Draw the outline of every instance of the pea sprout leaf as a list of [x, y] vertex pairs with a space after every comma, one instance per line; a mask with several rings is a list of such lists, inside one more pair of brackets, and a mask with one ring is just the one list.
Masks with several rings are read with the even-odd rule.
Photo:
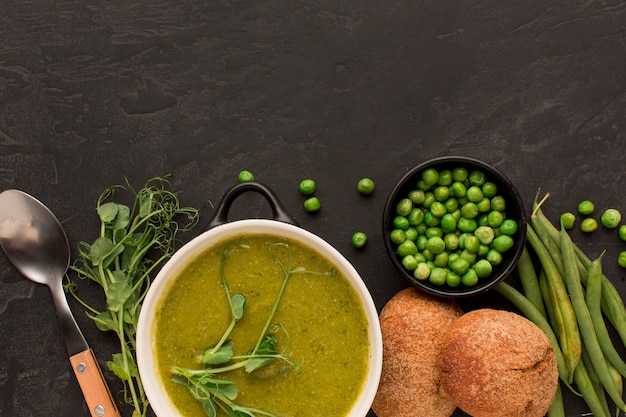
[[[113, 247], [113, 243], [111, 239], [107, 237], [98, 237], [91, 246], [90, 250], [90, 254], [91, 260], [93, 266], [100, 266], [105, 258], [109, 253]], [[101, 266], [106, 267], [105, 264]]]
[[109, 284], [107, 295], [107, 309], [113, 312], [117, 312], [121, 310], [128, 299], [131, 297], [133, 290], [125, 281], [117, 281]]
[[113, 226], [114, 230], [121, 230], [125, 232], [125, 228], [129, 225], [130, 221], [130, 208], [125, 205], [118, 205], [118, 211], [116, 215], [112, 226]]
[[242, 294], [239, 293], [234, 295], [231, 299], [231, 310], [233, 317], [235, 321], [239, 321], [243, 316], [245, 312], [246, 306], [246, 297]]
[[103, 223], [110, 223], [114, 220], [118, 213], [119, 205], [113, 202], [109, 202], [99, 206], [97, 209], [97, 212], [100, 218]]
[[233, 351], [233, 341], [228, 341], [221, 346], [215, 353], [212, 348], [205, 350], [201, 359], [201, 362], [208, 365], [217, 365], [226, 363], [230, 361], [234, 354]]

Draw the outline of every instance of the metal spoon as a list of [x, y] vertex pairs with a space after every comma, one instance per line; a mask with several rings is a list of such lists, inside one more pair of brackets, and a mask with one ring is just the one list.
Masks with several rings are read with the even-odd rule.
[[50, 288], [73, 369], [84, 396], [92, 417], [120, 417], [119, 412], [101, 371], [93, 352], [88, 345], [71, 313], [62, 285], [62, 280], [70, 263], [70, 252], [67, 237], [60, 223], [51, 211], [35, 198], [19, 190], [7, 190], [0, 193], [0, 243], [8, 258], [20, 273], [32, 281], [46, 285]]

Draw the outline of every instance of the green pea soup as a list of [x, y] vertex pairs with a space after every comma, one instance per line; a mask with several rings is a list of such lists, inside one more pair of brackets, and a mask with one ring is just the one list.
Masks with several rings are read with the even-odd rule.
[[[367, 318], [359, 297], [346, 278], [330, 261], [303, 243], [268, 234], [245, 234], [218, 242], [179, 270], [159, 300], [153, 329], [155, 352], [159, 375], [164, 382], [165, 390], [183, 417], [201, 417], [206, 415], [187, 387], [171, 380], [173, 366], [202, 369], [199, 358], [205, 350], [218, 342], [231, 320], [229, 305], [222, 284], [222, 277], [227, 281], [231, 294], [243, 294], [248, 301], [244, 316], [237, 323], [229, 338], [233, 343], [235, 355], [244, 355], [253, 349], [259, 338], [285, 278], [284, 267], [291, 272], [269, 330], [278, 341], [277, 350], [287, 355], [298, 365], [297, 369], [286, 369], [285, 364], [278, 360], [251, 373], [238, 369], [219, 376], [236, 383], [238, 389], [237, 404], [270, 412], [282, 417], [342, 417], [348, 414], [364, 387], [368, 371], [370, 350]], [[225, 250], [228, 255], [220, 271]]]

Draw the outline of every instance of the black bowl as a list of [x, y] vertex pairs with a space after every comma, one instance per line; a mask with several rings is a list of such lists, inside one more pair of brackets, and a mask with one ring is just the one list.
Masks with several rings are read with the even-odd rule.
[[[470, 157], [454, 156], [446, 156], [432, 159], [424, 162], [413, 168], [399, 180], [390, 193], [385, 204], [383, 223], [383, 230], [386, 249], [392, 262], [400, 273], [414, 286], [428, 293], [442, 297], [467, 297], [484, 293], [506, 278], [515, 268], [523, 250], [526, 241], [527, 219], [522, 200], [516, 188], [508, 178], [494, 167], [482, 161]], [[493, 265], [492, 273], [486, 278], [481, 278], [476, 285], [468, 286], [461, 284], [457, 286], [450, 286], [446, 284], [438, 285], [434, 284], [428, 280], [420, 280], [414, 277], [413, 272], [404, 268], [401, 257], [396, 252], [397, 246], [390, 240], [390, 233], [394, 229], [393, 220], [396, 215], [396, 206], [400, 200], [407, 197], [410, 191], [415, 190], [422, 171], [428, 168], [434, 168], [440, 171], [445, 170], [452, 170], [459, 167], [465, 167], [470, 172], [474, 170], [481, 170], [486, 176], [486, 180], [495, 183], [498, 191], [497, 195], [504, 197], [506, 204], [506, 218], [516, 220], [518, 227], [514, 237], [514, 246], [504, 253], [502, 262], [497, 265]]]

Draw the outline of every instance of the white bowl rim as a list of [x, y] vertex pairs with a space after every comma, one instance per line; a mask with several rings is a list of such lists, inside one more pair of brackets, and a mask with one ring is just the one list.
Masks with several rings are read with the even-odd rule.
[[297, 240], [317, 250], [342, 271], [360, 298], [368, 321], [368, 329], [370, 348], [370, 367], [362, 391], [354, 405], [346, 417], [365, 417], [369, 411], [377, 391], [382, 369], [382, 337], [378, 315], [373, 299], [362, 278], [350, 262], [330, 244], [320, 237], [298, 226], [274, 220], [264, 219], [244, 219], [223, 224], [202, 233], [184, 245], [167, 261], [154, 279], [143, 303], [138, 322], [136, 351], [138, 368], [146, 395], [155, 414], [159, 417], [181, 417], [159, 380], [152, 347], [153, 343], [151, 319], [163, 290], [166, 289], [170, 277], [191, 258], [222, 240], [242, 233], [271, 234]]

